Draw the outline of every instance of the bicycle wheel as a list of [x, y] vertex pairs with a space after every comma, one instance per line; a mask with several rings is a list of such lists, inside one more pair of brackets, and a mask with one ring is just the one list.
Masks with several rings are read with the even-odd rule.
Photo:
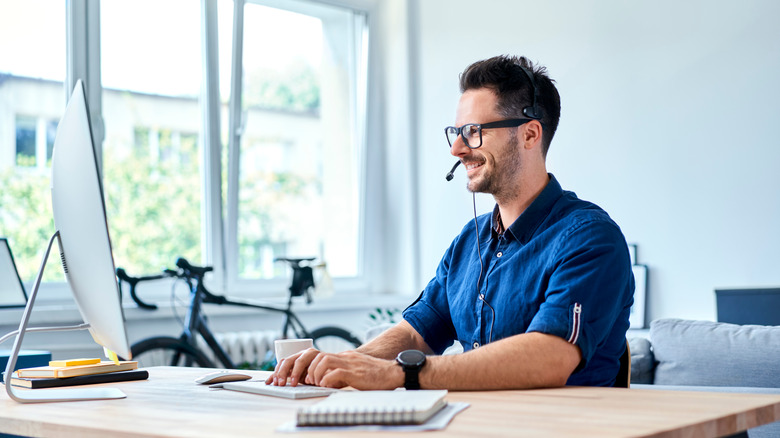
[[131, 352], [134, 360], [139, 362], [139, 367], [162, 366], [185, 366], [214, 368], [213, 364], [203, 353], [177, 338], [167, 337], [153, 337], [137, 342], [131, 346]]
[[360, 346], [361, 342], [349, 332], [339, 327], [328, 326], [319, 328], [311, 332], [311, 336], [313, 340], [314, 347], [321, 351], [332, 353], [336, 353], [356, 348]]

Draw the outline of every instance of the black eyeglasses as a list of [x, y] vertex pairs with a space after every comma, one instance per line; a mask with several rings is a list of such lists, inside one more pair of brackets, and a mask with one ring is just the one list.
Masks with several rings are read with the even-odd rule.
[[450, 126], [445, 128], [445, 132], [450, 148], [460, 134], [466, 146], [472, 149], [479, 148], [482, 144], [482, 129], [517, 127], [533, 120], [528, 118], [521, 118], [519, 119], [510, 119], [480, 124], [466, 124], [459, 127]]

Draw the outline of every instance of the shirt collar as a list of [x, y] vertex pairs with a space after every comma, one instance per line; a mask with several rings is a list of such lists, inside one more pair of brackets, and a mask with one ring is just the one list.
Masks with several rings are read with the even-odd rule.
[[[548, 174], [550, 178], [548, 183], [543, 190], [531, 204], [508, 228], [505, 233], [517, 239], [524, 244], [528, 242], [537, 228], [550, 212], [554, 205], [563, 194], [562, 188], [553, 174]], [[491, 233], [493, 238], [499, 237], [500, 213], [497, 203], [493, 209]]]

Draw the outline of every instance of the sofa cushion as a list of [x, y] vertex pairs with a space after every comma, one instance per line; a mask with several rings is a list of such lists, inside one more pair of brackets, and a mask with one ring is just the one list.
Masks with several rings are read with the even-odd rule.
[[654, 375], [654, 384], [664, 385], [767, 387], [776, 388], [780, 387], [780, 374], [777, 369], [780, 362], [780, 326], [739, 325], [704, 321], [695, 321], [675, 319], [660, 319], [651, 322], [649, 338], [652, 343], [654, 357], [657, 363]]
[[637, 337], [635, 338], [629, 338], [629, 345], [631, 356], [631, 384], [649, 384], [653, 383], [654, 368], [655, 364], [650, 342], [645, 338]]

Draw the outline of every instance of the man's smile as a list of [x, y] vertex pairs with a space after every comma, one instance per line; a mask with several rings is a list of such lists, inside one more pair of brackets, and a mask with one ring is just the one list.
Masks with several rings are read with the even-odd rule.
[[470, 174], [471, 171], [480, 167], [485, 163], [483, 162], [472, 162], [468, 163], [464, 163], [464, 165], [468, 173], [469, 172]]

